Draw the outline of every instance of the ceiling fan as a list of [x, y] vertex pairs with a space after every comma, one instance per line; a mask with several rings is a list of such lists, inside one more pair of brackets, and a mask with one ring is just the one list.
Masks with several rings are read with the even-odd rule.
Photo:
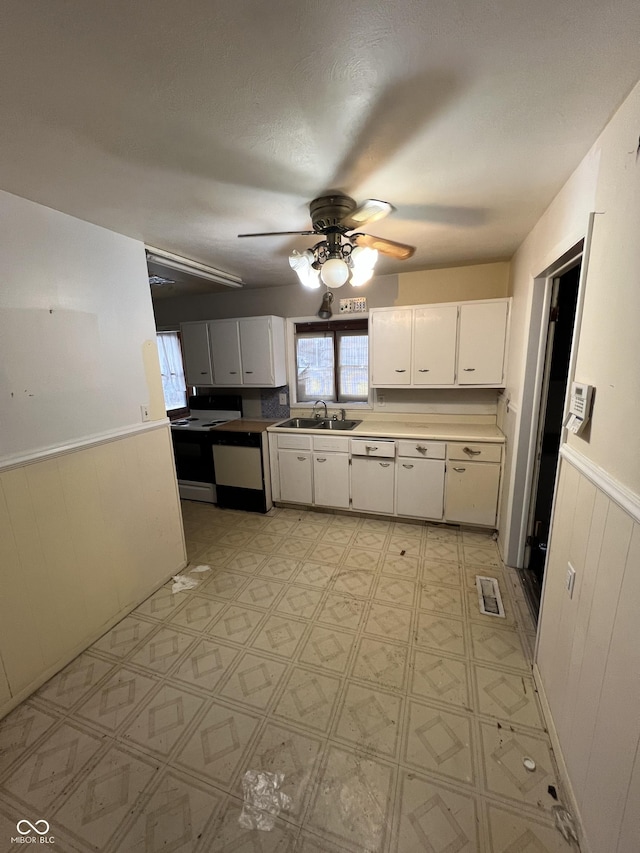
[[301, 254], [294, 252], [290, 257], [290, 263], [306, 287], [315, 288], [320, 287], [320, 277], [327, 286], [338, 287], [345, 283], [351, 273], [351, 285], [359, 286], [371, 278], [378, 252], [400, 260], [406, 260], [414, 254], [415, 247], [357, 231], [353, 233], [356, 229], [383, 218], [395, 209], [387, 202], [369, 198], [359, 205], [350, 197], [338, 192], [315, 198], [309, 205], [312, 225], [312, 230], [238, 234], [239, 238], [254, 237], [296, 235], [305, 236], [321, 236], [326, 238]]

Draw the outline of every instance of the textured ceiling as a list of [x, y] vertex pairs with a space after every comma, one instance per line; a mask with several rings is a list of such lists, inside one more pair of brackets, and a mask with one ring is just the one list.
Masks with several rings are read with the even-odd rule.
[[238, 232], [308, 228], [308, 201], [329, 188], [340, 188], [359, 200], [368, 197], [387, 199], [397, 207], [396, 214], [370, 227], [370, 232], [418, 246], [414, 258], [402, 265], [385, 259], [379, 272], [510, 257], [640, 76], [640, 4], [635, 0], [526, 0], [403, 0], [351, 3], [328, 0], [238, 0], [225, 3], [208, 0], [110, 0], [109, 4], [75, 0], [12, 0], [4, 6], [0, 48], [0, 188], [243, 277], [248, 286], [295, 284], [297, 280], [287, 264], [288, 251], [313, 244], [313, 237], [237, 240]]

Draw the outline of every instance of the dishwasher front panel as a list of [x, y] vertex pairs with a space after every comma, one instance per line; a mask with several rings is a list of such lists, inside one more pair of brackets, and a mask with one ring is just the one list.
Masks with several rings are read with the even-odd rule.
[[213, 445], [213, 454], [216, 482], [217, 486], [227, 486], [239, 488], [263, 490], [262, 458], [260, 448], [222, 445]]

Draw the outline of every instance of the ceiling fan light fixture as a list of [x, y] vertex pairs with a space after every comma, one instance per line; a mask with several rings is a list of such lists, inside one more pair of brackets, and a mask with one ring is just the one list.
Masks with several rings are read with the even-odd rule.
[[303, 253], [299, 253], [295, 249], [289, 257], [289, 263], [291, 267], [296, 273], [302, 285], [308, 289], [316, 289], [320, 287], [319, 272], [315, 266], [315, 257], [312, 251], [308, 249]]
[[336, 288], [343, 286], [346, 282], [349, 276], [349, 268], [346, 262], [340, 258], [334, 257], [329, 259], [321, 266], [320, 276], [324, 284], [329, 287]]

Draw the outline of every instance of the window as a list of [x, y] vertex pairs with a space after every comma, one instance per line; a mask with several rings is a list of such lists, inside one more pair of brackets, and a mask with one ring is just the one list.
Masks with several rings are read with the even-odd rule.
[[368, 376], [368, 325], [366, 320], [296, 323], [295, 345], [297, 388], [297, 402], [311, 402], [321, 399], [327, 402], [343, 403], [356, 402], [367, 402], [369, 393]]
[[168, 412], [186, 408], [188, 400], [180, 340], [178, 332], [159, 332], [157, 336], [157, 343], [162, 379], [166, 410]]

